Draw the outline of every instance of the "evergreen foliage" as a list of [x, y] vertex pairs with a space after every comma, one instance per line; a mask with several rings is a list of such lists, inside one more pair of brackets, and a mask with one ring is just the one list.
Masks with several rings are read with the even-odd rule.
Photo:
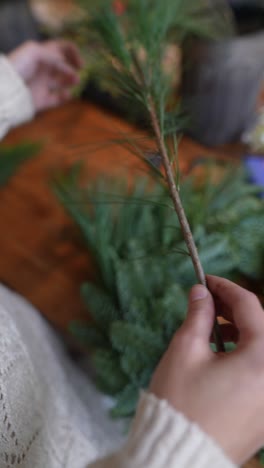
[[3, 186], [9, 179], [19, 168], [26, 161], [36, 155], [40, 148], [40, 145], [36, 143], [24, 143], [14, 146], [0, 146], [0, 186]]
[[[77, 0], [84, 12], [82, 23], [75, 27], [77, 38], [79, 42], [87, 52], [87, 69], [84, 75], [84, 81], [88, 78], [103, 91], [109, 92], [115, 99], [110, 101], [130, 119], [146, 123], [147, 119], [146, 103], [149, 94], [154, 98], [159, 114], [159, 118], [164, 119], [163, 126], [173, 130], [175, 126], [175, 88], [173, 84], [176, 75], [181, 73], [173, 67], [171, 75], [165, 71], [164, 65], [168, 48], [172, 44], [181, 46], [184, 41], [193, 37], [210, 38], [229, 37], [235, 34], [235, 28], [231, 9], [225, 0], [166, 0], [162, 2], [155, 0], [124, 0], [124, 11], [119, 15], [115, 9], [115, 2], [111, 0], [97, 0], [96, 4], [91, 0]], [[170, 98], [169, 107], [164, 114], [164, 108]]]
[[[83, 12], [82, 34], [88, 38], [98, 36], [98, 27], [93, 28], [95, 17], [104, 19], [100, 23], [108, 39], [109, 35], [113, 38], [117, 38], [117, 44], [114, 40], [110, 47], [116, 52], [115, 45], [119, 50], [120, 44], [120, 38], [119, 33], [116, 33], [116, 19], [112, 16], [123, 16], [123, 24], [129, 33], [129, 37], [136, 38], [139, 42], [143, 39], [147, 50], [152, 47], [157, 49], [160, 45], [154, 40], [157, 39], [161, 42], [167, 34], [167, 30], [173, 33], [174, 38], [180, 39], [187, 34], [192, 34], [196, 36], [211, 38], [231, 36], [235, 33], [234, 20], [231, 9], [225, 0], [196, 0], [195, 2], [191, 0], [166, 0], [161, 3], [156, 0], [124, 0], [122, 12], [117, 11], [115, 0], [97, 0], [96, 6], [94, 0], [76, 0]], [[152, 37], [152, 41], [148, 40]]]
[[[200, 0], [196, 2], [177, 0], [166, 0], [162, 3], [158, 0], [129, 0], [124, 3], [124, 9], [121, 14], [117, 12], [112, 1], [104, 0], [90, 14], [90, 27], [100, 45], [99, 52], [107, 65], [107, 78], [126, 99], [128, 108], [136, 106], [139, 113], [146, 117], [156, 149], [160, 154], [165, 177], [176, 214], [179, 219], [184, 238], [198, 281], [202, 284], [206, 285], [206, 279], [204, 271], [190, 226], [182, 202], [178, 184], [179, 178], [177, 159], [177, 135], [183, 123], [179, 115], [179, 111], [175, 97], [175, 79], [176, 67], [179, 74], [179, 67], [167, 60], [167, 52], [173, 47], [175, 57], [175, 47], [179, 47], [186, 39], [195, 36], [209, 35], [209, 31], [213, 21], [217, 17], [218, 23], [225, 26], [225, 34], [232, 31], [232, 16], [225, 15], [229, 8], [225, 0], [219, 0], [212, 3], [208, 0]], [[213, 329], [218, 350], [224, 351], [224, 345], [221, 338], [219, 326], [216, 318]], [[216, 22], [211, 36], [217, 36]], [[131, 146], [136, 150], [132, 140]], [[137, 153], [141, 157], [141, 150]]]
[[262, 465], [264, 465], [264, 448], [259, 452], [258, 456], [259, 460]]
[[[78, 179], [78, 171], [74, 170], [69, 175], [58, 177], [54, 186], [57, 195], [69, 214], [80, 229], [87, 249], [92, 253], [98, 274], [96, 284], [87, 283], [82, 286], [82, 295], [92, 318], [91, 325], [76, 323], [71, 324], [72, 331], [82, 344], [92, 349], [99, 387], [116, 398], [116, 406], [112, 412], [114, 416], [129, 416], [133, 414], [140, 388], [147, 387], [153, 371], [174, 333], [184, 320], [189, 287], [196, 282], [191, 261], [185, 247], [177, 218], [173, 215], [172, 203], [166, 188], [158, 183], [150, 191], [146, 180], [139, 180], [129, 194], [124, 184], [108, 185], [109, 191], [105, 191], [106, 181], [102, 181], [91, 187], [81, 188]], [[252, 279], [263, 280], [264, 268], [264, 201], [258, 195], [259, 189], [248, 184], [244, 171], [230, 168], [218, 183], [213, 183], [209, 174], [205, 181], [199, 185], [194, 177], [187, 177], [180, 186], [192, 229], [206, 272], [234, 279], [242, 275]]]

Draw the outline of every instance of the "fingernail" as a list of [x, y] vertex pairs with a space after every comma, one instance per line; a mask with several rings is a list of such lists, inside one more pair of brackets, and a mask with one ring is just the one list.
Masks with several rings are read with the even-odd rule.
[[202, 285], [197, 285], [192, 288], [190, 296], [190, 301], [192, 302], [206, 298], [208, 294], [208, 291], [206, 287]]

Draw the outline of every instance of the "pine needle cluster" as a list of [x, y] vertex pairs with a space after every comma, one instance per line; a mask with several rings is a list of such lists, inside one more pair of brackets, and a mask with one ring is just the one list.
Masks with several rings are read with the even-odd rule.
[[[142, 114], [147, 118], [150, 95], [154, 99], [161, 124], [165, 130], [169, 127], [169, 133], [173, 132], [175, 119], [179, 119], [172, 106], [175, 101], [175, 88], [173, 84], [179, 70], [173, 69], [169, 72], [164, 65], [168, 48], [173, 44], [180, 46], [190, 37], [215, 38], [232, 36], [235, 32], [234, 22], [231, 11], [225, 0], [199, 0], [195, 1], [185, 0], [166, 0], [162, 2], [155, 0], [125, 0], [123, 14], [115, 14], [115, 2], [110, 0], [98, 0], [95, 7], [93, 0], [77, 0], [84, 12], [82, 23], [78, 25], [78, 33], [79, 43], [83, 46], [87, 56], [87, 75], [103, 90], [109, 91], [118, 101], [117, 105], [130, 119], [133, 112], [135, 119], [142, 121]], [[170, 99], [170, 112], [163, 112]]]
[[[189, 287], [195, 282], [195, 275], [190, 257], [187, 251], [177, 218], [171, 216], [173, 206], [166, 187], [158, 184], [150, 192], [146, 180], [138, 180], [132, 192], [128, 193], [127, 188], [119, 184], [106, 187], [105, 181], [98, 182], [96, 186], [80, 188], [76, 170], [69, 175], [58, 178], [55, 185], [56, 194], [80, 230], [86, 247], [93, 257], [97, 275], [97, 283], [87, 283], [82, 286], [82, 295], [92, 318], [92, 324], [72, 323], [71, 330], [82, 344], [91, 350], [99, 387], [117, 400], [111, 415], [118, 417], [131, 416], [135, 409], [140, 389], [147, 387], [153, 371], [174, 333], [184, 320]], [[182, 183], [181, 191], [194, 237], [199, 249], [200, 256], [207, 272], [233, 279], [243, 276], [256, 280], [263, 280], [264, 268], [264, 201], [258, 195], [259, 189], [249, 184], [243, 170], [229, 169], [217, 184], [213, 183], [209, 174], [203, 184], [197, 185], [194, 177], [189, 177]]]
[[[157, 150], [160, 154], [165, 175], [165, 180], [169, 189], [175, 212], [178, 217], [188, 251], [190, 255], [197, 278], [200, 283], [206, 285], [205, 273], [201, 263], [195, 242], [183, 206], [177, 182], [179, 177], [177, 158], [177, 134], [180, 122], [178, 110], [173, 101], [174, 88], [173, 83], [175, 70], [164, 66], [167, 51], [170, 44], [180, 44], [188, 37], [208, 33], [208, 21], [218, 16], [218, 6], [221, 6], [221, 24], [229, 25], [231, 31], [230, 18], [222, 14], [228, 10], [225, 1], [219, 0], [213, 10], [210, 0], [200, 0], [196, 2], [177, 0], [131, 0], [124, 3], [125, 8], [121, 15], [117, 14], [111, 1], [102, 0], [91, 15], [89, 25], [101, 45], [100, 49], [104, 58], [108, 64], [108, 77], [116, 86], [131, 104], [136, 104], [147, 116]], [[224, 351], [224, 346], [221, 339], [218, 325], [216, 319], [213, 331], [218, 351]], [[203, 24], [204, 17], [207, 21]]]
[[36, 143], [24, 143], [14, 146], [8, 146], [0, 145], [0, 187], [6, 184], [11, 176], [19, 169], [22, 164], [36, 155], [40, 149], [40, 145]]

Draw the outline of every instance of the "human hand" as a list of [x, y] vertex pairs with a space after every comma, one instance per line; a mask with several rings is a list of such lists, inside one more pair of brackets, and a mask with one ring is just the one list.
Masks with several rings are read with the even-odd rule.
[[[181, 412], [190, 420], [196, 423], [221, 446], [226, 454], [237, 464], [242, 464], [260, 449], [264, 442], [264, 315], [262, 307], [255, 295], [225, 279], [208, 276], [208, 287], [211, 293], [201, 285], [195, 285], [190, 294], [188, 313], [185, 322], [176, 334], [156, 370], [150, 386], [150, 391], [158, 397], [167, 400], [176, 410]], [[229, 339], [238, 341], [236, 351], [225, 354], [214, 354], [209, 345], [215, 314], [215, 308], [220, 311], [222, 316], [232, 324], [223, 327], [228, 331]]]
[[16, 71], [21, 77], [31, 92], [36, 111], [40, 111], [57, 106], [71, 98], [71, 88], [79, 82], [78, 72], [81, 68], [83, 63], [79, 53], [75, 45], [70, 42], [61, 40], [53, 40], [41, 43], [35, 42], [27, 42], [8, 55], [8, 58]]

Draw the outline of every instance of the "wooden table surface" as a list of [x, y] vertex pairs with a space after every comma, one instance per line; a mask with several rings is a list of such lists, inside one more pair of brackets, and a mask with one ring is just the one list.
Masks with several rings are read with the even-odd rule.
[[[62, 330], [66, 330], [69, 319], [85, 317], [85, 310], [80, 299], [79, 289], [82, 281], [92, 276], [92, 268], [89, 263], [87, 253], [82, 251], [75, 241], [73, 226], [51, 191], [49, 183], [52, 172], [60, 168], [66, 168], [73, 162], [80, 159], [84, 161], [85, 176], [90, 181], [100, 175], [105, 174], [121, 177], [134, 177], [142, 173], [143, 165], [121, 147], [107, 144], [111, 138], [115, 137], [120, 133], [134, 133], [135, 129], [119, 119], [88, 103], [75, 101], [59, 109], [54, 110], [37, 117], [34, 121], [11, 132], [3, 143], [12, 144], [25, 140], [43, 141], [43, 148], [39, 156], [25, 164], [1, 192], [0, 207], [1, 230], [0, 235], [0, 281], [4, 283], [24, 296], [42, 312], [47, 319]], [[185, 137], [180, 145], [180, 160], [183, 171], [194, 160], [203, 156], [216, 156], [238, 158], [241, 150], [233, 147], [215, 150], [207, 149]], [[247, 467], [255, 468], [259, 465], [253, 462]]]

